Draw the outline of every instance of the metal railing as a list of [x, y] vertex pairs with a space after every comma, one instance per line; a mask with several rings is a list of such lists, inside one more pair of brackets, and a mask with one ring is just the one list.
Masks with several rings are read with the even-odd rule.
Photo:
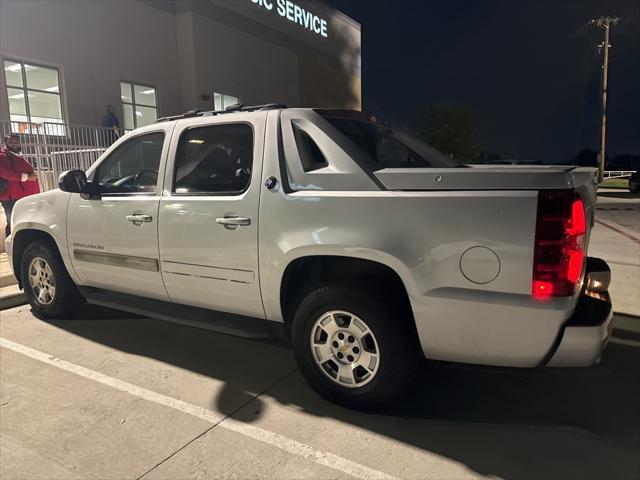
[[635, 174], [635, 170], [626, 171], [622, 170], [618, 170], [620, 171], [604, 171], [604, 173], [603, 177], [608, 179], [621, 178], [630, 177], [634, 172]]
[[21, 140], [23, 156], [31, 163], [38, 176], [41, 190], [45, 191], [57, 188], [58, 176], [65, 170], [77, 169], [86, 170], [118, 137], [112, 129], [92, 126], [83, 126], [55, 123], [0, 122], [0, 143], [7, 133], [18, 133]]

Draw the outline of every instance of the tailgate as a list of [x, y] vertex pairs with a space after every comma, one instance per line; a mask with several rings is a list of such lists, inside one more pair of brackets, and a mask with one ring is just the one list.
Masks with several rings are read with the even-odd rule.
[[[589, 231], [593, 225], [593, 216], [597, 195], [596, 180], [597, 169], [588, 167], [579, 167], [568, 165], [469, 165], [465, 168], [392, 168], [379, 170], [373, 173], [387, 190], [408, 191], [485, 191], [501, 190], [505, 191], [526, 190], [575, 189], [584, 202]], [[590, 231], [586, 233], [588, 241]]]

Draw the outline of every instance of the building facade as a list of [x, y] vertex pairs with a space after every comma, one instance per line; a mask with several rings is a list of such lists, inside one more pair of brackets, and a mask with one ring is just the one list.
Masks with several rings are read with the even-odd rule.
[[13, 125], [60, 123], [79, 125], [100, 125], [107, 104], [113, 105], [122, 127], [129, 129], [151, 123], [158, 117], [178, 114], [194, 108], [210, 110], [224, 108], [234, 103], [257, 104], [277, 102], [289, 105], [361, 109], [360, 24], [318, 0], [3, 0], [0, 4], [0, 52], [4, 71], [0, 78], [0, 121], [11, 120]]

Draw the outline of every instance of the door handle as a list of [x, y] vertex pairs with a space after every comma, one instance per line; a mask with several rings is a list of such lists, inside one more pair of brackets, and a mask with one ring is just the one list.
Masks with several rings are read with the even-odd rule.
[[241, 226], [247, 226], [251, 223], [250, 219], [245, 217], [229, 216], [221, 217], [216, 219], [216, 223], [223, 225], [225, 228], [234, 230]]
[[152, 217], [151, 215], [143, 214], [134, 214], [130, 215], [127, 215], [125, 219], [133, 223], [134, 225], [139, 226], [143, 224], [143, 223], [147, 223], [152, 221]]

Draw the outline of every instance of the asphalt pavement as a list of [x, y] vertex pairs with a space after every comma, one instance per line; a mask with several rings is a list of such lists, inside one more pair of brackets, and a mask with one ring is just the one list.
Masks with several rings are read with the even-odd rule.
[[431, 364], [416, 380], [414, 392], [405, 401], [379, 414], [364, 414], [336, 407], [317, 397], [301, 379], [289, 350], [280, 346], [226, 336], [87, 305], [73, 319], [46, 322], [35, 319], [26, 306], [2, 312], [1, 324], [0, 478], [382, 478], [449, 479], [495, 477], [512, 479], [569, 478], [594, 479], [637, 478], [640, 474], [637, 400], [640, 396], [640, 345], [611, 343], [600, 366], [586, 369], [511, 370]]
[[626, 190], [618, 189], [601, 189], [598, 193], [598, 201], [596, 207], [596, 214], [598, 218], [604, 221], [612, 221], [619, 225], [632, 231], [637, 235], [640, 235], [640, 193], [633, 194]]
[[640, 194], [634, 194], [620, 190], [607, 189], [599, 191], [598, 199], [595, 210], [595, 225], [591, 235], [588, 253], [591, 256], [601, 257], [607, 261], [612, 271], [612, 279], [611, 292], [615, 311], [621, 313], [640, 317]]
[[[73, 318], [56, 321], [37, 320], [26, 306], [0, 311], [0, 479], [61, 478], [139, 479], [212, 478], [360, 478], [457, 479], [477, 478], [532, 479], [640, 479], [640, 308], [635, 302], [640, 286], [640, 237], [635, 232], [637, 217], [628, 218], [632, 210], [598, 210], [589, 252], [610, 260], [614, 275], [612, 288], [616, 310], [614, 336], [600, 364], [592, 368], [524, 370], [431, 363], [415, 379], [413, 391], [404, 400], [376, 414], [356, 412], [332, 405], [316, 395], [301, 378], [290, 351], [282, 345], [237, 338], [91, 306], [84, 306]], [[602, 197], [598, 207], [628, 201], [615, 197]]]

